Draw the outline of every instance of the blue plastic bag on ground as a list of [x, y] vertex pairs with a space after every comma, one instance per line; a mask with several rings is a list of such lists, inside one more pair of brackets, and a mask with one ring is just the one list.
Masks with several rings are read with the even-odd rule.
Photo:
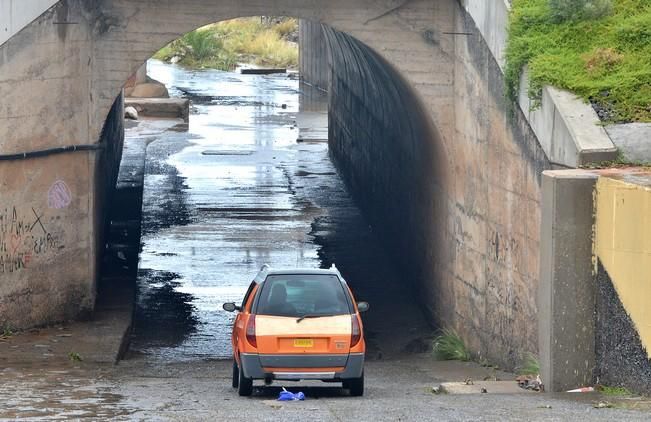
[[289, 401], [304, 400], [305, 396], [303, 392], [299, 392], [295, 394], [289, 391], [287, 391], [283, 386], [283, 390], [279, 393], [278, 401]]

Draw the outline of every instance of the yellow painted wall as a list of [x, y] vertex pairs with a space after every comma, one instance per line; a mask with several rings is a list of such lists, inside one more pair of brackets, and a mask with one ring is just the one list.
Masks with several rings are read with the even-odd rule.
[[636, 326], [644, 347], [651, 358], [651, 187], [644, 186], [606, 177], [600, 177], [597, 183], [596, 208], [596, 228], [595, 251], [611, 279], [624, 307]]

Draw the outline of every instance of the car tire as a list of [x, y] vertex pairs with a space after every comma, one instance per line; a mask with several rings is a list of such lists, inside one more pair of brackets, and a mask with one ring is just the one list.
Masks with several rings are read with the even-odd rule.
[[364, 374], [362, 373], [361, 377], [348, 380], [344, 382], [343, 387], [349, 389], [351, 396], [356, 397], [363, 396], [364, 392]]
[[232, 387], [234, 388], [238, 388], [239, 384], [239, 369], [236, 361], [234, 358], [233, 362], [232, 377]]
[[253, 389], [253, 378], [245, 378], [241, 364], [238, 373], [238, 392], [239, 396], [251, 396]]

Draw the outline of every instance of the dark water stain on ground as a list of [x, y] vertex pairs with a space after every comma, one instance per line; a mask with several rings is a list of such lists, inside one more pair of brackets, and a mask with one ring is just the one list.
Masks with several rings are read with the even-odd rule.
[[187, 293], [180, 292], [176, 290], [180, 285], [177, 274], [169, 272], [146, 269], [139, 270], [138, 277], [137, 303], [134, 317], [135, 331], [131, 349], [143, 351], [150, 348], [178, 346], [197, 330], [199, 322], [195, 314], [196, 310], [192, 304], [193, 296]]

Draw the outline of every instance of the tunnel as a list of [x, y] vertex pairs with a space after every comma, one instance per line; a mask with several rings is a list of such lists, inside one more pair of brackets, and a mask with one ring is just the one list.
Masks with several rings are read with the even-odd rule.
[[[187, 125], [179, 124], [154, 133], [143, 127], [150, 123], [126, 121], [126, 149], [146, 148], [142, 201], [122, 177], [115, 192], [107, 188], [105, 236], [107, 247], [101, 268], [98, 301], [110, 301], [123, 267], [137, 281], [134, 332], [129, 356], [148, 353], [168, 359], [221, 358], [229, 357], [230, 315], [215, 310], [217, 304], [242, 298], [251, 279], [263, 264], [282, 267], [329, 267], [335, 263], [359, 299], [373, 302], [373, 311], [365, 316], [370, 358], [383, 358], [430, 350], [437, 321], [436, 306], [419, 299], [432, 290], [436, 277], [427, 263], [436, 263], [439, 258], [431, 252], [445, 223], [444, 209], [440, 206], [446, 162], [439, 137], [419, 98], [396, 69], [368, 46], [352, 36], [323, 25], [319, 49], [303, 40], [301, 48], [313, 48], [328, 73], [329, 85], [320, 89], [309, 86], [310, 74], [302, 75], [302, 83], [287, 77], [256, 77], [224, 72], [194, 70], [160, 62], [149, 63], [149, 74], [162, 79], [173, 94], [190, 100], [192, 110]], [[120, 152], [124, 137], [109, 130], [122, 122], [122, 96], [118, 96], [103, 129], [107, 142]], [[140, 252], [136, 248], [139, 236], [125, 235], [127, 226], [141, 220]], [[133, 169], [133, 154], [126, 153], [121, 172]], [[322, 131], [319, 139], [301, 136], [300, 131]], [[118, 179], [113, 166], [107, 166], [106, 180]], [[275, 124], [276, 120], [298, 128], [298, 133]], [[300, 121], [305, 118], [317, 119], [302, 129]], [[106, 162], [118, 163], [113, 155], [106, 155]]]
[[[31, 172], [27, 161], [3, 161], [0, 170], [8, 209], [0, 209], [0, 217], [32, 224], [35, 215], [45, 223], [54, 247], [29, 256], [29, 268], [24, 265], [25, 252], [8, 237], [11, 248], [4, 259], [21, 265], [2, 277], [9, 282], [0, 285], [0, 313], [8, 324], [20, 328], [86, 316], [102, 301], [101, 257], [108, 232], [105, 213], [116, 198], [106, 191], [115, 177], [120, 144], [108, 144], [120, 106], [116, 99], [126, 80], [162, 46], [202, 25], [243, 16], [297, 16], [322, 34], [324, 48], [303, 50], [304, 60], [315, 68], [325, 69], [328, 110], [328, 155], [370, 234], [388, 255], [380, 261], [396, 266], [394, 281], [414, 299], [407, 308], [415, 310], [431, 328], [455, 328], [476, 357], [486, 357], [506, 368], [514, 368], [524, 353], [538, 350], [535, 293], [538, 287], [541, 171], [551, 166], [521, 111], [510, 108], [503, 98], [504, 79], [496, 58], [468, 11], [456, 0], [385, 2], [371, 0], [335, 1], [320, 5], [294, 0], [283, 0], [269, 4], [204, 0], [162, 1], [155, 7], [144, 1], [110, 0], [89, 3], [78, 0], [59, 1], [0, 47], [0, 92], [7, 100], [0, 114], [3, 153], [76, 146], [41, 161], [39, 172]], [[365, 294], [391, 306], [391, 290], [369, 289]], [[43, 202], [52, 190], [55, 199], [65, 185], [66, 202]], [[141, 216], [127, 215], [117, 233], [133, 224]], [[160, 283], [175, 283], [161, 273]]]

